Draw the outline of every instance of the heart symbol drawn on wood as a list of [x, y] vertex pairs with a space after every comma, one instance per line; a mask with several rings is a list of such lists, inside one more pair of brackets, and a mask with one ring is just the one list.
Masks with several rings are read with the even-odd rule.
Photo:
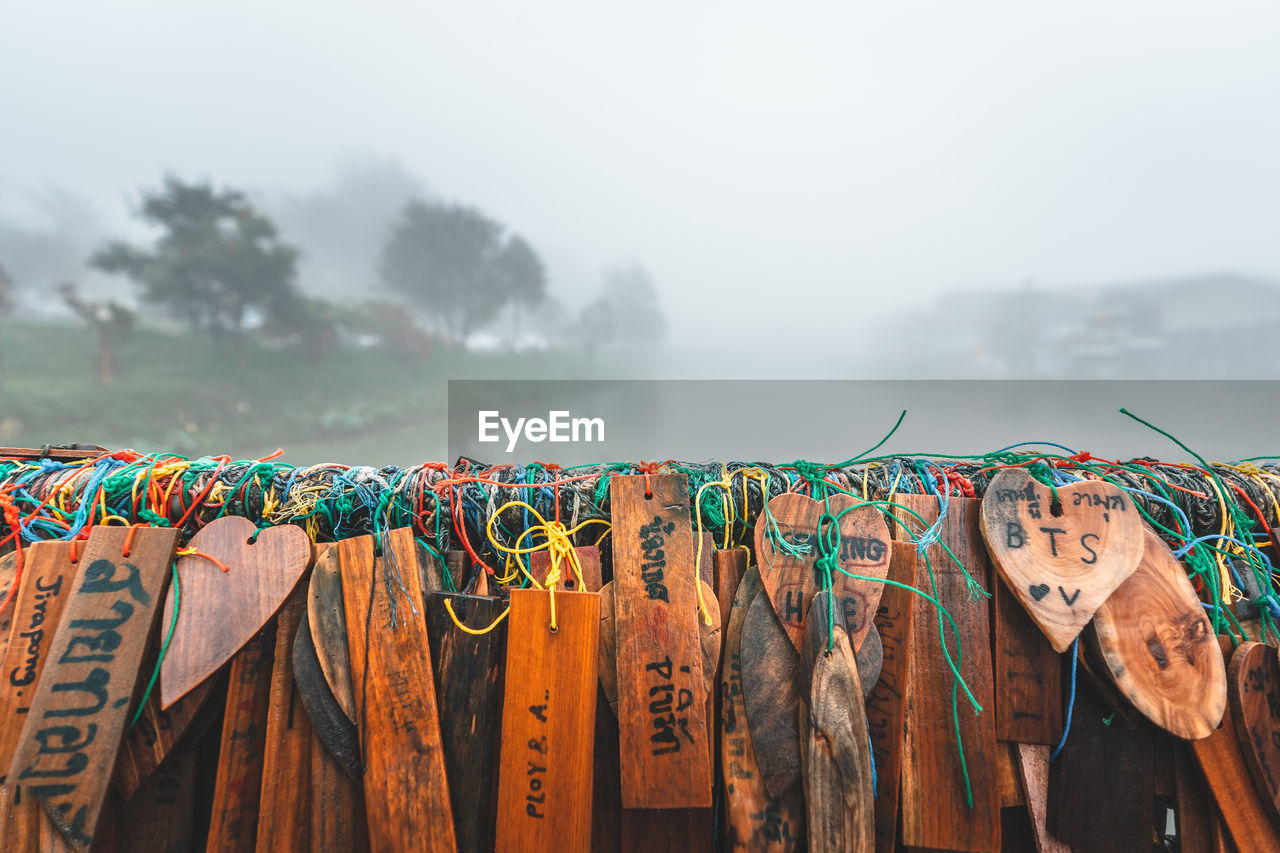
[[[981, 507], [982, 533], [992, 559], [1010, 589], [1059, 654], [1068, 648], [1107, 597], [1135, 571], [1143, 555], [1144, 529], [1140, 514], [1120, 487], [1101, 481], [1081, 481], [1057, 488], [1058, 504], [1051, 507], [1052, 492], [1021, 468], [1008, 468], [997, 474], [988, 485]], [[1036, 595], [1041, 587], [1062, 588], [1062, 595]]]
[[[819, 540], [819, 521], [825, 510], [839, 518], [840, 546], [837, 558], [839, 566], [850, 573], [880, 580], [856, 580], [833, 570], [832, 589], [841, 607], [853, 649], [859, 649], [872, 623], [884, 586], [881, 581], [887, 576], [890, 556], [888, 525], [882, 513], [874, 506], [860, 506], [858, 499], [842, 494], [833, 496], [825, 503], [794, 493], [786, 493], [770, 499], [767, 513], [762, 511], [755, 525], [755, 550], [763, 585], [774, 610], [797, 652], [802, 648], [805, 618], [814, 595], [822, 589], [821, 572], [816, 568]], [[798, 556], [784, 552], [783, 542], [805, 552]], [[772, 514], [776, 528], [767, 519]]]
[[1029, 587], [1029, 592], [1036, 601], [1040, 601], [1049, 593], [1050, 589], [1049, 585], [1045, 584], [1034, 584]]
[[[256, 528], [247, 518], [225, 517], [209, 524], [191, 538], [190, 547], [221, 562], [230, 569], [226, 572], [200, 555], [182, 556], [177, 563], [181, 602], [173, 637], [161, 667], [161, 704], [165, 709], [217, 671], [273, 617], [296, 586], [310, 562], [311, 543], [301, 527], [286, 525], [263, 529], [250, 544]], [[173, 589], [166, 597], [163, 624], [167, 626], [173, 617]]]

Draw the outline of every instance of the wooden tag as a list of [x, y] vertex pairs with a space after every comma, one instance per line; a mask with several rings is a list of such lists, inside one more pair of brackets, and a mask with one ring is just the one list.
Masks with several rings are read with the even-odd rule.
[[[846, 509], [860, 504], [855, 498], [843, 494], [830, 497], [826, 504], [796, 493], [786, 493], [770, 499], [768, 509], [778, 527], [774, 531], [762, 511], [755, 525], [755, 549], [763, 583], [775, 611], [796, 649], [800, 650], [804, 631], [804, 622], [811, 599], [822, 587], [823, 580], [815, 566], [818, 554], [819, 521], [825, 509], [837, 516]], [[837, 557], [840, 568], [855, 574], [883, 579], [888, 571], [890, 537], [886, 520], [878, 507], [864, 506], [846, 512], [840, 519], [840, 552]], [[883, 583], [855, 580], [833, 571], [833, 589], [842, 608], [854, 650], [859, 649], [871, 623], [883, 590]], [[775, 535], [791, 545], [807, 551], [805, 557], [785, 554], [773, 540]]]
[[307, 616], [304, 612], [295, 635], [292, 651], [292, 667], [298, 697], [309, 718], [313, 732], [338, 764], [354, 781], [359, 782], [363, 774], [358, 734], [354, 722], [345, 715], [331, 692], [322, 672], [313, 643]]
[[269, 625], [267, 630], [253, 637], [233, 657], [228, 672], [228, 682], [209, 830], [205, 850], [248, 852], [254, 850], [259, 812], [265, 738], [272, 672], [274, 627]]
[[1175, 810], [1179, 853], [1218, 853], [1218, 821], [1212, 793], [1208, 788], [1202, 775], [1194, 765], [1189, 746], [1177, 742], [1174, 750], [1176, 791]]
[[805, 642], [802, 651], [802, 667], [809, 673], [810, 689], [803, 698], [800, 719], [804, 787], [807, 810], [808, 848], [811, 853], [838, 853], [842, 851], [873, 851], [875, 846], [874, 801], [870, 746], [863, 702], [863, 692], [848, 634], [839, 616], [834, 621], [833, 644], [828, 649], [827, 591], [815, 594], [807, 617]]
[[429, 643], [424, 618], [417, 548], [410, 528], [398, 528], [382, 535], [383, 555], [375, 560], [371, 536], [337, 542], [360, 742], [364, 765], [365, 804], [371, 847], [376, 850], [452, 851], [456, 848], [438, 716], [434, 678], [428, 653]]
[[[622, 763], [622, 802], [624, 808], [695, 808], [711, 806], [710, 746], [706, 718], [706, 692], [702, 662], [687, 477], [683, 475], [619, 476], [610, 479], [614, 581], [614, 616], [617, 636], [618, 710], [621, 754], [629, 759]], [[652, 497], [646, 499], [646, 484], [651, 481]]]
[[300, 586], [294, 592], [276, 617], [275, 645], [271, 670], [262, 765], [261, 789], [255, 849], [266, 851], [296, 849], [306, 849], [309, 845], [311, 810], [311, 749], [313, 734], [309, 718], [298, 698], [292, 667], [293, 645], [303, 615], [307, 612], [308, 590]]
[[1276, 815], [1280, 815], [1280, 662], [1275, 649], [1258, 642], [1247, 642], [1238, 647], [1231, 658], [1229, 678], [1231, 708], [1242, 755], [1262, 799]]
[[457, 629], [444, 606], [449, 601], [458, 620], [473, 630], [485, 630], [503, 613], [507, 605], [501, 598], [436, 592], [428, 595], [426, 617], [439, 706], [440, 727], [454, 820], [455, 834], [460, 850], [493, 849], [496, 818], [499, 742], [503, 698], [501, 692], [507, 637], [507, 624], [504, 620], [487, 633], [476, 635]]
[[84, 562], [71, 563], [69, 545], [65, 542], [37, 542], [25, 549], [23, 574], [13, 607], [7, 645], [0, 663], [0, 765], [0, 774], [8, 769], [37, 689], [38, 679], [48, 659], [48, 654], [66, 602], [70, 596], [79, 569]]
[[[883, 660], [880, 676], [868, 694], [865, 705], [877, 777], [875, 809], [876, 853], [893, 853], [897, 831], [908, 666], [912, 655], [914, 594], [897, 586], [886, 585], [875, 618], [875, 625], [881, 639]], [[891, 545], [890, 567], [887, 579], [910, 586], [915, 582], [916, 550], [910, 543], [893, 541]]]
[[873, 623], [865, 636], [862, 647], [858, 651], [855, 657], [859, 673], [859, 679], [865, 698], [873, 688], [880, 675], [883, 665], [883, 651], [882, 640], [877, 629]]
[[[144, 649], [155, 622], [178, 535], [173, 529], [101, 527], [95, 527], [80, 559], [83, 564], [50, 646], [48, 661], [39, 681], [7, 778], [40, 798], [66, 838], [84, 849], [91, 845], [129, 711]], [[124, 556], [125, 537], [132, 536], [130, 555]]]
[[741, 633], [740, 649], [743, 690], [747, 722], [754, 750], [766, 790], [771, 797], [778, 797], [802, 780], [799, 733], [800, 657], [772, 608], [767, 593], [756, 596], [748, 607]]
[[[162, 664], [160, 680], [162, 707], [167, 708], [214, 673], [267, 624], [294, 589], [310, 562], [311, 544], [302, 528], [287, 524], [262, 530], [251, 544], [256, 529], [252, 521], [239, 517], [229, 516], [213, 521], [193, 536], [189, 547], [213, 557], [229, 568], [226, 572], [199, 555], [183, 556], [178, 562], [181, 605], [171, 642]], [[173, 615], [172, 594], [164, 601], [165, 624], [169, 625]]]
[[[16, 551], [0, 556], [0, 603], [7, 599], [15, 583], [20, 581], [17, 576], [17, 564], [18, 556]], [[11, 625], [17, 602], [15, 597], [5, 606], [0, 608], [0, 656], [4, 653], [10, 634]], [[29, 547], [24, 550], [24, 562], [30, 558]]]
[[1004, 469], [993, 478], [982, 501], [982, 531], [992, 560], [1011, 590], [1059, 654], [1067, 649], [1107, 597], [1136, 570], [1143, 553], [1143, 527], [1140, 515], [1122, 489], [1103, 481], [1080, 481], [1057, 488], [1060, 514], [1055, 516], [1051, 491], [1020, 468]]
[[326, 545], [316, 558], [310, 581], [307, 604], [309, 625], [316, 656], [331, 693], [346, 716], [351, 720], [355, 720], [355, 709], [341, 580], [337, 550]]
[[1050, 835], [1046, 827], [1049, 777], [1050, 749], [1048, 745], [1019, 743], [1014, 745], [1018, 777], [1025, 797], [1025, 804], [1032, 827], [1037, 853], [1071, 853], [1070, 847]]
[[550, 592], [533, 589], [513, 589], [508, 620], [508, 659], [520, 665], [506, 667], [499, 780], [497, 836], [497, 850], [587, 850], [590, 844], [592, 803], [592, 744], [596, 703], [599, 596], [588, 592], [556, 592], [555, 597], [557, 631], [550, 631]]
[[368, 850], [368, 836], [361, 783], [351, 777], [316, 736], [312, 738], [310, 777], [312, 785], [309, 799], [311, 804], [310, 849], [313, 853], [363, 853]]
[[1151, 721], [1184, 740], [1206, 737], [1218, 728], [1227, 702], [1227, 677], [1211, 624], [1183, 568], [1166, 545], [1151, 529], [1144, 529], [1144, 551], [1138, 569], [1123, 582], [1097, 610], [1091, 627], [1107, 673], [1124, 696]]
[[121, 851], [147, 851], [151, 853], [185, 853], [196, 848], [192, 825], [194, 816], [197, 762], [197, 751], [186, 744], [170, 753], [162, 763], [150, 773], [132, 798], [120, 804], [121, 812], [117, 821], [116, 848]]
[[[599, 548], [595, 546], [580, 546], [575, 548], [578, 558], [580, 568], [587, 591], [599, 591], [603, 584]], [[530, 554], [530, 572], [540, 583], [544, 583], [547, 575], [550, 570], [551, 556], [549, 552], [544, 550]], [[561, 567], [562, 579], [559, 588], [577, 592], [576, 581], [566, 565]]]
[[999, 740], [1023, 743], [1057, 744], [1062, 732], [1063, 701], [1061, 691], [1060, 658], [1044, 635], [1035, 625], [1001, 577], [992, 584], [993, 602], [993, 644], [996, 705], [996, 733]]
[[[920, 596], [913, 596], [914, 633], [907, 691], [901, 803], [903, 844], [945, 850], [994, 851], [1000, 848], [999, 794], [996, 787], [994, 699], [988, 602], [971, 596], [967, 581], [938, 542], [932, 544], [927, 552], [936, 582], [937, 594], [960, 628], [962, 656], [959, 669], [984, 712], [976, 715], [961, 696], [958, 700], [958, 718], [974, 803], [969, 807], [955, 739], [952, 709], [953, 679], [941, 651], [938, 614], [934, 606]], [[972, 575], [980, 581], [989, 577], [989, 568], [981, 540], [978, 500], [951, 498], [939, 536]], [[896, 502], [917, 513], [930, 525], [940, 516], [937, 497], [918, 495], [897, 495]], [[932, 586], [924, 558], [916, 561], [916, 588], [932, 594]], [[956, 639], [946, 622], [946, 639], [954, 657]], [[898, 518], [915, 526], [914, 518], [902, 512]]]

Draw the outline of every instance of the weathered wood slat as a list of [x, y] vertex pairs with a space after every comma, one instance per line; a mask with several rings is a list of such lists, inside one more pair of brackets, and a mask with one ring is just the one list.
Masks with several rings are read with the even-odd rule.
[[121, 851], [153, 851], [157, 853], [185, 853], [195, 848], [192, 827], [197, 765], [197, 754], [193, 744], [185, 743], [170, 752], [154, 771], [148, 774], [131, 799], [120, 804], [121, 811], [116, 824], [116, 846]]
[[1063, 712], [1059, 656], [1041, 631], [1037, 628], [1003, 579], [999, 578], [992, 585], [994, 646], [993, 650], [996, 704], [996, 735], [999, 740], [1023, 743], [1055, 744], [1061, 735]]
[[311, 745], [310, 790], [310, 850], [314, 853], [362, 853], [369, 849], [363, 793], [360, 783], [349, 775], [317, 737], [313, 737]]
[[340, 571], [337, 550], [330, 545], [317, 545], [315, 563], [310, 580], [307, 603], [307, 619], [316, 656], [332, 695], [345, 715], [351, 720], [355, 720], [355, 708]]
[[[594, 546], [577, 546], [575, 550], [586, 591], [598, 592], [603, 584], [599, 547]], [[530, 553], [530, 572], [540, 584], [544, 584], [551, 565], [551, 555], [547, 550]], [[576, 580], [567, 566], [561, 566], [562, 577], [559, 588], [577, 592]]]
[[1041, 744], [1019, 744], [1014, 745], [1018, 776], [1024, 794], [1026, 807], [1033, 831], [1036, 853], [1072, 853], [1069, 847], [1049, 834], [1047, 826], [1050, 746]]
[[298, 697], [308, 716], [313, 732], [346, 773], [354, 780], [359, 781], [363, 773], [358, 732], [353, 721], [346, 716], [332, 694], [324, 677], [313, 643], [307, 616], [304, 612], [295, 637], [292, 650], [292, 666]]
[[[910, 659], [901, 800], [903, 843], [909, 846], [988, 853], [1000, 849], [999, 793], [996, 787], [994, 698], [988, 602], [971, 596], [966, 581], [939, 543], [927, 548], [938, 599], [946, 604], [960, 631], [962, 655], [960, 671], [984, 713], [975, 715], [962, 697], [957, 711], [973, 799], [972, 809], [967, 805], [952, 716], [952, 676], [942, 655], [939, 614], [927, 600], [915, 596], [912, 654]], [[979, 501], [952, 497], [939, 537], [979, 582], [989, 578], [989, 566], [979, 530]], [[938, 499], [929, 496], [899, 495], [894, 499], [932, 525], [939, 517]], [[924, 558], [916, 564], [916, 587], [932, 595], [933, 586]], [[945, 636], [954, 658], [956, 640], [947, 622]], [[919, 523], [903, 512], [898, 519], [914, 527]]]
[[371, 846], [374, 850], [452, 851], [456, 848], [435, 691], [426, 627], [417, 547], [410, 528], [397, 528], [382, 535], [383, 555], [375, 559], [372, 537], [359, 537], [338, 542], [349, 649], [362, 757], [364, 762], [365, 806]]
[[1179, 853], [1216, 853], [1217, 843], [1217, 820], [1212, 793], [1208, 788], [1190, 753], [1190, 747], [1179, 742], [1175, 745], [1176, 813], [1176, 823], [1179, 842]]
[[799, 732], [800, 657], [773, 609], [766, 595], [757, 595], [749, 605], [742, 627], [740, 644], [741, 674], [747, 724], [765, 789], [775, 799], [802, 781]]

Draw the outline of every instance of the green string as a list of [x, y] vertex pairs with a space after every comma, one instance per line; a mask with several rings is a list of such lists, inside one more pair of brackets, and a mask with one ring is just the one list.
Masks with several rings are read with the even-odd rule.
[[133, 717], [128, 726], [129, 731], [137, 724], [144, 710], [160, 672], [161, 667], [166, 655], [177, 623], [180, 603], [180, 586], [176, 559], [172, 565], [172, 584], [174, 605], [171, 619], [159, 652], [156, 664], [145, 688]]

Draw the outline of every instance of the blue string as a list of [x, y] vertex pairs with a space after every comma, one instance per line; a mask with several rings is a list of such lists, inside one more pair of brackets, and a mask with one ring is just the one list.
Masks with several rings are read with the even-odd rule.
[[1071, 649], [1072, 661], [1070, 688], [1064, 729], [1061, 739], [1051, 755], [1050, 762], [1056, 760], [1063, 749], [1067, 740], [1071, 726], [1076, 693], [1079, 636], [1073, 642]]
[[878, 790], [878, 778], [873, 745], [871, 741], [870, 724], [868, 720], [867, 735], [873, 794], [873, 799], [878, 799], [879, 795]]

